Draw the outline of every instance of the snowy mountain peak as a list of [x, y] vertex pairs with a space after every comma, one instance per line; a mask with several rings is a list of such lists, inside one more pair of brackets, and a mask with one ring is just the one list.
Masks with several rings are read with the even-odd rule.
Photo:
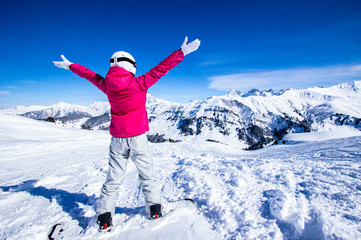
[[267, 90], [263, 90], [261, 91], [257, 89], [252, 89], [247, 93], [242, 95], [242, 97], [257, 96], [261, 96], [265, 97], [270, 96], [278, 96], [282, 95], [285, 91], [286, 90], [275, 90], [271, 89]]
[[260, 96], [264, 97], [273, 96], [279, 96], [286, 92], [288, 90], [272, 90], [274, 89], [264, 90], [260, 91], [259, 89], [253, 89], [244, 94], [241, 93], [243, 92], [236, 90], [230, 90], [227, 94], [226, 96], [229, 97], [240, 97], [244, 98], [252, 96]]
[[99, 101], [101, 102], [94, 102], [86, 108], [86, 112], [87, 112], [93, 116], [97, 116], [105, 114], [110, 112], [110, 106], [109, 102], [103, 101]]
[[71, 104], [63, 102], [59, 102], [55, 104], [50, 106], [49, 108], [56, 109], [61, 110], [59, 109], [65, 110], [79, 108], [77, 109], [82, 108], [84, 107], [79, 105], [73, 104]]
[[234, 89], [230, 90], [226, 96], [231, 97], [238, 97], [242, 96], [242, 92], [237, 90], [232, 90]]
[[174, 102], [170, 102], [161, 98], [153, 96], [154, 95], [148, 94], [147, 95], [147, 105], [152, 104], [178, 104]]
[[350, 91], [357, 92], [361, 92], [361, 80], [359, 81], [354, 81], [346, 83], [342, 83], [338, 85], [336, 85], [336, 88], [343, 89], [352, 90]]
[[72, 105], [67, 103], [66, 103], [62, 101], [59, 102], [53, 105], [56, 106], [60, 106], [58, 107], [63, 106], [67, 106]]

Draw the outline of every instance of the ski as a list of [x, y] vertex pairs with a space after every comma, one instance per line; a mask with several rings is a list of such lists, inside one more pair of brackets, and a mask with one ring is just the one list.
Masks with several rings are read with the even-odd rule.
[[189, 201], [195, 204], [195, 201], [193, 199], [189, 198], [185, 198], [182, 200]]
[[168, 201], [168, 203], [174, 203], [184, 201], [190, 202], [195, 204], [195, 201], [191, 198], [184, 198], [176, 200]]
[[[175, 201], [170, 201], [167, 203], [166, 203], [165, 207], [168, 208], [168, 211], [173, 211], [180, 207], [184, 207], [194, 209], [196, 212], [197, 210], [197, 203], [191, 198], [182, 198], [184, 199], [173, 200]], [[166, 212], [165, 215], [167, 214]]]
[[63, 236], [65, 224], [63, 223], [58, 223], [56, 224], [52, 227], [48, 236], [48, 239], [51, 240], [60, 240], [64, 238], [64, 236]]

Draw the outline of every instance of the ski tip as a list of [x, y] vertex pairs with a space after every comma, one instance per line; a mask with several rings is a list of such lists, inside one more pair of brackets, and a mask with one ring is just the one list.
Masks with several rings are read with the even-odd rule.
[[189, 198], [184, 198], [185, 201], [189, 201], [193, 203], [195, 203], [195, 201], [193, 199]]
[[48, 235], [48, 239], [50, 240], [54, 240], [63, 239], [62, 234], [63, 236], [64, 228], [64, 223], [58, 223], [54, 225], [53, 225]]

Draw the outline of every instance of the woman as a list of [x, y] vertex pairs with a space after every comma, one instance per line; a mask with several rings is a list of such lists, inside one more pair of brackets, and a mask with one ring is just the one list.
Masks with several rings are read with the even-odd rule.
[[101, 194], [97, 204], [97, 218], [99, 226], [99, 231], [110, 231], [112, 224], [112, 216], [115, 210], [115, 203], [117, 199], [118, 191], [127, 166], [127, 161], [130, 155], [138, 170], [141, 188], [152, 220], [162, 216], [160, 187], [156, 180], [153, 164], [149, 149], [146, 133], [149, 129], [146, 107], [146, 96], [147, 90], [169, 71], [184, 59], [184, 56], [198, 49], [201, 42], [197, 39], [189, 44], [187, 36], [180, 49], [174, 52], [150, 71], [142, 76], [135, 77], [135, 74], [137, 66], [134, 58], [128, 53], [123, 51], [119, 51], [113, 54], [110, 60], [111, 66], [105, 78], [83, 66], [69, 62], [62, 54], [63, 61], [53, 63], [58, 67], [68, 69], [91, 82], [107, 95], [111, 108], [111, 114], [110, 133], [112, 136], [110, 147], [109, 171], [105, 182], [101, 190]]

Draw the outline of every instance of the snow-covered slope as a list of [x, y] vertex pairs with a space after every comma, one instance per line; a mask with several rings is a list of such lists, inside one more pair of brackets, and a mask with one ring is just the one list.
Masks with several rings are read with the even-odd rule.
[[[156, 142], [168, 140], [187, 140], [196, 139], [206, 141], [219, 142], [241, 148], [257, 149], [267, 145], [280, 142], [286, 134], [294, 132], [303, 132], [333, 130], [346, 126], [361, 130], [361, 80], [325, 88], [318, 87], [298, 90], [292, 89], [277, 91], [273, 90], [261, 91], [254, 89], [247, 93], [243, 94], [237, 91], [231, 91], [225, 96], [212, 97], [201, 101], [194, 101], [183, 104], [171, 103], [148, 94], [147, 107], [150, 124], [149, 140]], [[58, 119], [60, 124], [95, 129], [108, 129], [110, 120], [109, 111], [109, 103], [102, 102], [86, 107], [61, 103], [36, 111], [21, 112], [23, 116], [38, 119], [45, 119], [50, 116]]]
[[[66, 222], [66, 239], [147, 239], [151, 240], [186, 239], [205, 240], [226, 239], [360, 239], [361, 205], [361, 136], [347, 137], [347, 132], [338, 132], [336, 140], [334, 132], [305, 133], [288, 135], [289, 144], [273, 146], [252, 152], [222, 144], [191, 139], [178, 143], [150, 144], [157, 174], [162, 185], [163, 201], [166, 216], [153, 222], [146, 218], [143, 197], [138, 187], [137, 170], [130, 160], [116, 205], [115, 225], [111, 233], [98, 233], [93, 223], [94, 208], [107, 172], [109, 134], [104, 131], [88, 131], [66, 128], [42, 121], [36, 121], [17, 116], [11, 116], [0, 113], [0, 239], [46, 239], [51, 226], [59, 222]], [[187, 197], [193, 198], [198, 206], [198, 211], [188, 207], [176, 205], [172, 201]], [[361, 131], [352, 131], [353, 136]]]

